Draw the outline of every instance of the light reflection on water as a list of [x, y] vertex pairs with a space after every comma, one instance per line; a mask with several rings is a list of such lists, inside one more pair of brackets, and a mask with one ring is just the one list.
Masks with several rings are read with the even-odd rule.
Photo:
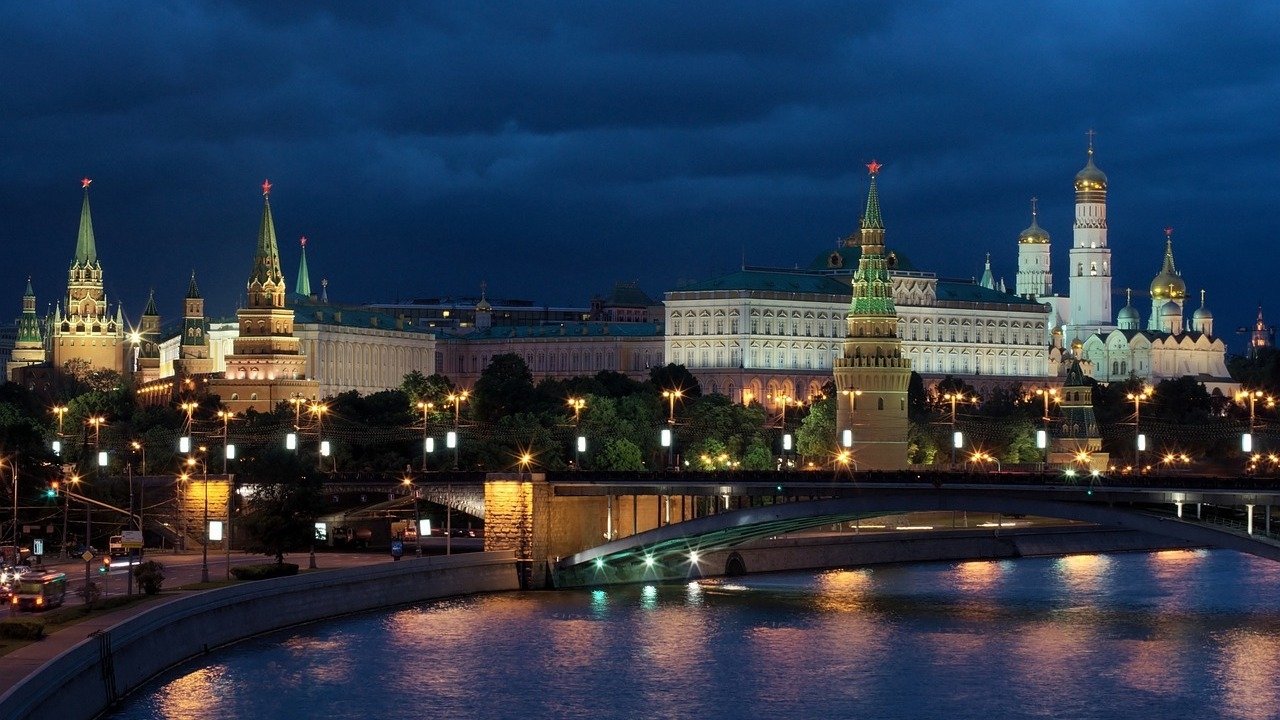
[[747, 577], [721, 581], [472, 597], [338, 620], [250, 641], [211, 656], [215, 662], [181, 669], [157, 681], [112, 718], [326, 717], [345, 718], [453, 717], [584, 718], [688, 717], [713, 718], [945, 717], [954, 720], [1033, 717], [1120, 718], [1144, 716], [1260, 719], [1280, 717], [1280, 675], [1273, 670], [1280, 655], [1280, 565], [1228, 552], [1181, 552], [928, 564]]

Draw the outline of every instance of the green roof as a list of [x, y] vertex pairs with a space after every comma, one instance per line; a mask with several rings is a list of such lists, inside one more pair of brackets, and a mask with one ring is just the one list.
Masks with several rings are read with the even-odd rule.
[[349, 327], [373, 328], [426, 334], [435, 332], [434, 328], [420, 326], [407, 321], [397, 326], [398, 316], [385, 312], [371, 310], [367, 307], [327, 303], [313, 300], [308, 296], [293, 294], [286, 298], [286, 304], [294, 310], [295, 324], [311, 323]]
[[655, 323], [627, 323], [594, 321], [588, 322], [522, 326], [497, 326], [466, 333], [451, 332], [447, 331], [438, 333], [439, 339], [461, 341], [491, 339], [570, 337], [652, 337], [659, 338], [663, 336], [662, 326]]
[[743, 269], [726, 275], [676, 288], [673, 292], [738, 291], [762, 291], [788, 293], [810, 293], [848, 296], [852, 295], [852, 289], [849, 284], [829, 275], [812, 273], [807, 271], [778, 271]]
[[1040, 303], [1014, 294], [1004, 293], [994, 289], [986, 288], [972, 282], [939, 280], [936, 289], [936, 298], [940, 301], [975, 302], [1037, 306], [1044, 306]]
[[97, 264], [96, 247], [92, 223], [87, 185], [87, 180], [84, 187], [81, 216], [78, 233], [76, 250], [73, 264], [84, 267]]

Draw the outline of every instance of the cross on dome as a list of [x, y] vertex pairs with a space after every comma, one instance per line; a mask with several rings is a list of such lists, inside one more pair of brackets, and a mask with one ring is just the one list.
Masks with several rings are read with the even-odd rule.
[[1089, 141], [1089, 145], [1088, 149], [1091, 155], [1093, 151], [1094, 138], [1097, 132], [1091, 128], [1086, 133], [1088, 137]]
[[263, 196], [268, 196], [270, 192], [272, 185], [268, 179], [264, 179], [264, 181], [261, 187], [263, 192]]

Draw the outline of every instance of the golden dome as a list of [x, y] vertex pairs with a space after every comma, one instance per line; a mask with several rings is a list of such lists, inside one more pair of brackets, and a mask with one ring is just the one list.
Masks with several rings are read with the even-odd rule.
[[1050, 244], [1050, 235], [1038, 225], [1038, 216], [1036, 204], [1036, 198], [1032, 198], [1032, 218], [1031, 225], [1022, 231], [1019, 236], [1018, 244]]
[[1086, 166], [1077, 173], [1074, 181], [1076, 192], [1089, 191], [1105, 191], [1107, 187], [1107, 177], [1093, 162], [1093, 150], [1090, 146]]
[[1186, 298], [1186, 285], [1176, 269], [1173, 256], [1171, 234], [1172, 236], [1172, 228], [1166, 228], [1166, 250], [1161, 271], [1151, 282], [1150, 291], [1153, 298], [1159, 300], [1182, 300]]

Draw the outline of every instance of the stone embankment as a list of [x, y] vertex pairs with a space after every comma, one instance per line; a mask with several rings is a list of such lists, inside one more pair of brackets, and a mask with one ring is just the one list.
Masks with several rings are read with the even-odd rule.
[[307, 573], [292, 577], [244, 583], [184, 596], [153, 606], [85, 640], [52, 659], [0, 697], [0, 718], [51, 720], [90, 720], [162, 671], [221, 646], [264, 633], [332, 617], [449, 596], [519, 589], [514, 553], [506, 551], [414, 559], [355, 568]]

